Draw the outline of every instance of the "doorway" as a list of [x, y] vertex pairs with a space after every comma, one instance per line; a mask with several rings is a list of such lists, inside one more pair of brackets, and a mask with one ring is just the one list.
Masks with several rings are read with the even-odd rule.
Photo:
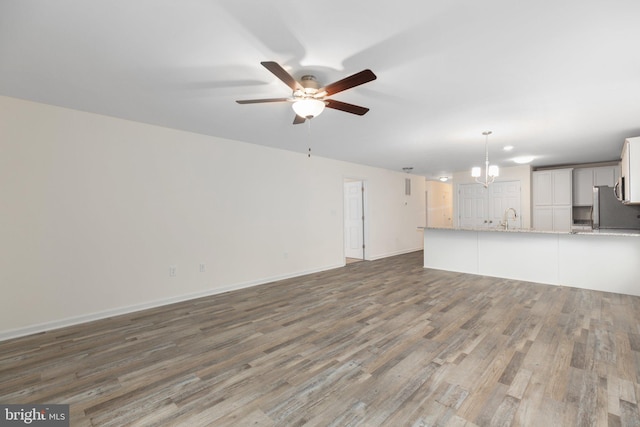
[[425, 202], [425, 227], [451, 227], [453, 224], [453, 213], [452, 184], [436, 181], [426, 181]]
[[344, 251], [346, 264], [361, 261], [365, 259], [365, 244], [364, 239], [365, 233], [364, 202], [365, 190], [364, 181], [353, 179], [344, 179]]
[[429, 227], [430, 226], [429, 219], [429, 191], [425, 191], [425, 227]]

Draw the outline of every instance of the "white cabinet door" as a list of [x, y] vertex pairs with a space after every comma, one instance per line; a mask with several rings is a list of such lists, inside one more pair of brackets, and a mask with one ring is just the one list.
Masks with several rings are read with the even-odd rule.
[[573, 206], [588, 206], [592, 205], [593, 196], [594, 174], [592, 168], [579, 168], [574, 170], [573, 181]]
[[553, 205], [572, 205], [572, 169], [560, 169], [552, 171], [553, 185]]
[[535, 230], [546, 231], [553, 231], [553, 207], [549, 206], [544, 206], [542, 207], [535, 207], [533, 210], [533, 227]]
[[572, 210], [571, 206], [553, 206], [553, 231], [564, 231], [568, 232], [571, 231], [572, 219]]
[[538, 206], [547, 205], [553, 205], [553, 179], [551, 171], [537, 171], [533, 173], [533, 204]]
[[572, 205], [572, 169], [554, 169], [556, 170], [539, 171], [533, 172], [533, 204], [538, 206], [551, 205]]
[[535, 230], [546, 231], [571, 231], [572, 215], [572, 208], [569, 206], [543, 206], [533, 208], [533, 221]]
[[593, 168], [593, 178], [594, 186], [607, 186], [614, 187], [616, 180], [616, 166], [605, 166]]
[[[639, 163], [640, 151], [640, 137], [634, 137], [625, 139], [624, 149], [622, 156], [624, 167], [624, 171], [623, 176], [625, 181], [624, 185], [625, 201], [636, 204], [640, 202], [640, 174], [638, 174], [637, 169]], [[634, 173], [630, 173], [633, 168]]]
[[602, 166], [591, 168], [578, 168], [573, 171], [573, 206], [591, 206], [593, 203], [593, 186], [606, 186], [613, 187], [619, 176], [619, 166]]
[[538, 230], [555, 231], [570, 231], [572, 222], [573, 176], [573, 170], [569, 168], [533, 172], [533, 218], [534, 222], [533, 227]]

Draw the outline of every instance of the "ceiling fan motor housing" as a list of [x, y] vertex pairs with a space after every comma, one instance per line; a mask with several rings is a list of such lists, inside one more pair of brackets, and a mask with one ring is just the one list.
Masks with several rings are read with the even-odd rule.
[[302, 90], [298, 89], [293, 92], [293, 96], [297, 98], [303, 98], [314, 97], [318, 94], [319, 84], [315, 76], [311, 75], [304, 75], [301, 77], [300, 84], [303, 88]]

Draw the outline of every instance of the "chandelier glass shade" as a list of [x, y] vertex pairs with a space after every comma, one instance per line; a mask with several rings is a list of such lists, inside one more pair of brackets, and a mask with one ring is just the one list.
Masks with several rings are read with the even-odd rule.
[[482, 167], [473, 167], [471, 171], [471, 175], [477, 183], [482, 184], [486, 188], [495, 181], [495, 178], [499, 176], [499, 169], [497, 165], [489, 165], [488, 142], [488, 136], [493, 132], [489, 131], [486, 131], [482, 133], [485, 135], [485, 159], [484, 180], [479, 179], [482, 175]]
[[321, 100], [310, 98], [309, 98], [296, 101], [292, 104], [292, 108], [297, 115], [304, 118], [309, 119], [316, 117], [321, 114], [325, 107], [325, 103]]

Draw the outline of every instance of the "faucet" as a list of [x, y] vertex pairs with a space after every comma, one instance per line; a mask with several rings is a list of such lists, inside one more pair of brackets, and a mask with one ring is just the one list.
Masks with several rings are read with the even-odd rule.
[[[504, 227], [505, 231], [509, 229], [509, 222], [508, 224], [509, 219], [513, 219], [514, 221], [517, 217], [517, 214], [515, 209], [511, 207], [505, 210], [503, 217], [503, 222], [500, 224]], [[513, 212], [513, 216], [512, 218], [508, 217], [510, 212]]]

